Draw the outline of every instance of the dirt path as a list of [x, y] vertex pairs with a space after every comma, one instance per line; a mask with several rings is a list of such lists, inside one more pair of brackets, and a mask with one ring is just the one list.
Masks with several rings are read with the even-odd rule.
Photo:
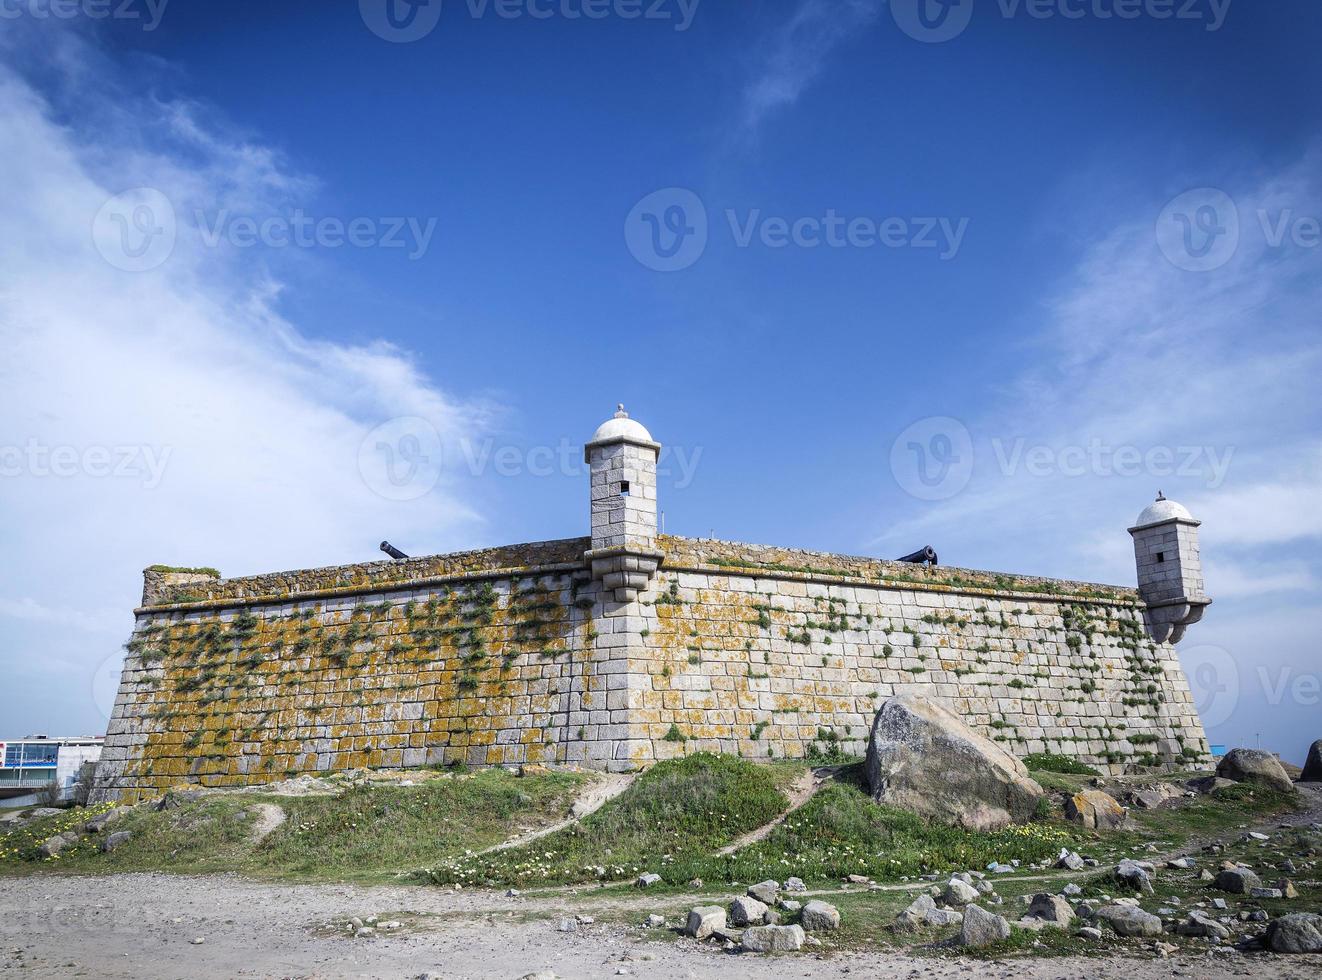
[[531, 842], [576, 824], [625, 791], [637, 776], [633, 773], [625, 774], [607, 773], [594, 780], [575, 801], [567, 818], [544, 828], [514, 836], [501, 843], [477, 852], [478, 855], [500, 851]]
[[818, 789], [828, 781], [828, 777], [819, 775], [811, 769], [801, 774], [790, 787], [787, 794], [790, 802], [785, 812], [771, 822], [745, 835], [718, 851], [718, 855], [729, 855], [765, 839], [797, 809], [816, 793]]
[[[885, 951], [768, 958], [728, 954], [700, 944], [649, 941], [641, 929], [623, 924], [592, 924], [568, 934], [557, 931], [555, 918], [530, 917], [530, 905], [553, 915], [591, 911], [591, 895], [564, 895], [534, 903], [489, 892], [446, 893], [435, 889], [336, 885], [284, 886], [250, 882], [230, 877], [189, 878], [160, 875], [124, 875], [80, 878], [45, 876], [7, 880], [0, 892], [0, 969], [38, 978], [364, 978], [519, 978], [536, 971], [551, 971], [566, 980], [632, 975], [649, 980], [745, 980], [770, 976], [838, 980], [868, 976], [932, 978], [992, 977], [1019, 980], [1160, 980], [1181, 975], [1216, 980], [1251, 972], [1261, 980], [1315, 980], [1322, 966], [1322, 956], [1213, 958], [1194, 954], [1170, 959], [1061, 959], [990, 962], [925, 957]], [[355, 940], [337, 927], [352, 916], [405, 919], [406, 929]]]

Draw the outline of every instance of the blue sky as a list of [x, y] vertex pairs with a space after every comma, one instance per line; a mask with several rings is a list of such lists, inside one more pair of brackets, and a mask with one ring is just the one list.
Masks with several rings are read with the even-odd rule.
[[[620, 400], [674, 451], [662, 489], [667, 531], [893, 557], [930, 542], [948, 564], [1132, 583], [1127, 526], [1160, 488], [1200, 516], [1212, 609], [1180, 646], [1216, 742], [1267, 745], [1300, 762], [1319, 717], [1318, 505], [1322, 477], [1317, 400], [1321, 101], [1314, 64], [1322, 13], [1313, 2], [1143, 2], [1122, 18], [1111, 0], [955, 5], [939, 42], [917, 30], [913, 0], [656, 4], [601, 3], [593, 20], [580, 3], [445, 1], [390, 40], [383, 3], [129, 1], [113, 18], [43, 16], [44, 0], [11, 0], [0, 23], [1, 208], [0, 331], [12, 356], [0, 366], [0, 445], [12, 447], [0, 485], [6, 565], [0, 574], [0, 733], [99, 731], [145, 564], [213, 564], [232, 574], [368, 559], [383, 536], [415, 554], [584, 533], [587, 487], [573, 452]], [[169, 254], [115, 257], [120, 224], [162, 216], [171, 211]], [[58, 474], [27, 446], [76, 448], [78, 463]], [[910, 443], [959, 461], [921, 475]], [[407, 479], [392, 483], [375, 447], [391, 446]], [[358, 221], [362, 246], [335, 244], [333, 227]], [[288, 242], [296, 215], [309, 221], [311, 245]], [[123, 465], [98, 467], [95, 446]]]

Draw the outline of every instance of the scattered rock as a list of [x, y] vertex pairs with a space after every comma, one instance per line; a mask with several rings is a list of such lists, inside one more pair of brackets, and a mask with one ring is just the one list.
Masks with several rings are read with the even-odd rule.
[[202, 945], [206, 942], [204, 937], [196, 937], [189, 941], [191, 945]]
[[1270, 887], [1255, 887], [1250, 889], [1250, 896], [1259, 899], [1282, 899], [1284, 896], [1282, 890]]
[[802, 892], [806, 891], [806, 885], [799, 877], [791, 877], [786, 880], [784, 888], [788, 892]]
[[777, 900], [777, 907], [789, 914], [796, 913], [801, 910], [802, 906], [800, 902], [783, 898]]
[[744, 932], [741, 941], [741, 946], [745, 951], [762, 953], [771, 952], [785, 952], [798, 951], [803, 947], [805, 940], [805, 930], [797, 925], [782, 926], [776, 925], [750, 927]]
[[1105, 830], [1117, 829], [1123, 826], [1127, 819], [1127, 812], [1111, 795], [1099, 790], [1084, 790], [1068, 798], [1065, 803], [1064, 813], [1067, 819], [1080, 824], [1086, 829]]
[[729, 923], [737, 927], [745, 927], [765, 924], [768, 911], [768, 906], [757, 899], [750, 896], [743, 896], [733, 900], [730, 905], [729, 912]]
[[1126, 800], [1133, 805], [1143, 809], [1154, 809], [1174, 799], [1184, 796], [1183, 790], [1169, 783], [1160, 782], [1151, 785], [1132, 788], [1126, 794]]
[[1150, 863], [1126, 859], [1121, 860], [1115, 871], [1115, 878], [1128, 887], [1145, 894], [1152, 894], [1154, 890], [1151, 880], [1155, 872], [1154, 866]]
[[99, 833], [107, 827], [121, 819], [127, 813], [127, 808], [116, 808], [94, 817], [85, 824], [83, 829], [86, 833], [95, 834]]
[[1322, 739], [1318, 739], [1310, 747], [1306, 761], [1300, 776], [1300, 782], [1322, 782]]
[[1095, 918], [1105, 922], [1119, 935], [1129, 937], [1155, 936], [1162, 934], [1162, 922], [1160, 918], [1144, 911], [1135, 905], [1116, 904], [1103, 906], [1096, 910]]
[[564, 933], [574, 933], [578, 931], [578, 923], [576, 919], [572, 917], [562, 917], [558, 920], [557, 931]]
[[196, 803], [204, 797], [201, 791], [178, 790], [166, 792], [155, 805], [154, 809], [159, 812], [179, 808], [187, 804]]
[[970, 728], [958, 716], [934, 700], [916, 694], [889, 698], [875, 715], [864, 766], [868, 785], [874, 800], [972, 830], [988, 831], [1031, 818], [1043, 793], [1022, 762]]
[[1068, 901], [1059, 896], [1042, 893], [1033, 896], [1027, 915], [1064, 928], [1070, 924], [1075, 917], [1073, 910]]
[[896, 926], [902, 929], [914, 929], [926, 924], [926, 914], [936, 908], [933, 898], [929, 895], [919, 895], [906, 909], [899, 913], [896, 919]]
[[935, 908], [926, 913], [925, 921], [927, 925], [935, 927], [944, 927], [962, 923], [964, 916], [961, 912], [947, 909]]
[[1236, 748], [1227, 753], [1217, 765], [1216, 776], [1268, 787], [1286, 793], [1295, 792], [1295, 787], [1276, 757], [1268, 752], [1254, 749]]
[[977, 889], [971, 885], [957, 878], [951, 878], [942, 894], [943, 901], [949, 906], [963, 906], [977, 901], [980, 895]]
[[1010, 926], [1007, 920], [1000, 916], [984, 910], [975, 904], [965, 907], [963, 920], [957, 942], [961, 946], [978, 948], [1008, 938], [1010, 934]]
[[814, 931], [833, 930], [840, 927], [840, 913], [836, 907], [818, 900], [812, 900], [802, 907], [800, 922], [805, 931]]
[[48, 858], [56, 856], [61, 852], [79, 841], [79, 835], [72, 831], [67, 831], [48, 839], [39, 846], [38, 851], [44, 857]]
[[652, 913], [647, 916], [645, 920], [645, 925], [650, 928], [660, 928], [664, 927], [666, 921], [664, 917], [658, 914]]
[[1167, 861], [1165, 865], [1169, 868], [1183, 870], [1190, 870], [1197, 866], [1195, 862], [1192, 858], [1186, 856]]
[[1220, 923], [1197, 911], [1192, 911], [1186, 919], [1176, 927], [1176, 932], [1180, 935], [1224, 940], [1230, 938], [1230, 930]]
[[1256, 873], [1248, 869], [1236, 867], [1231, 869], [1222, 870], [1216, 877], [1212, 887], [1233, 894], [1250, 894], [1252, 889], [1261, 887], [1261, 881]]
[[780, 890], [780, 884], [772, 879], [748, 886], [747, 895], [769, 906], [775, 904]]
[[1236, 785], [1235, 781], [1218, 776], [1207, 776], [1190, 780], [1185, 784], [1191, 789], [1203, 795], [1209, 794], [1217, 790]]
[[1102, 930], [1089, 926], [1084, 926], [1077, 930], [1075, 934], [1076, 936], [1093, 940], [1101, 940], [1103, 936]]
[[724, 930], [726, 926], [726, 910], [719, 906], [703, 906], [693, 908], [688, 914], [684, 930], [685, 934], [697, 939], [705, 939], [718, 930]]
[[1075, 897], [1081, 895], [1083, 891], [1082, 887], [1075, 883], [1067, 883], [1062, 890], [1062, 895], [1068, 897]]
[[1063, 847], [1054, 867], [1075, 871], [1082, 870], [1085, 866], [1083, 858], [1078, 854]]
[[123, 844], [127, 842], [132, 838], [132, 834], [127, 831], [123, 831], [108, 834], [99, 847], [102, 853], [110, 853]]
[[640, 888], [646, 888], [661, 882], [662, 878], [659, 874], [651, 873], [645, 873], [636, 878], [635, 885]]
[[689, 888], [697, 890], [702, 889], [704, 886], [703, 880], [699, 878], [694, 878], [687, 883]]
[[1307, 913], [1293, 913], [1275, 919], [1268, 925], [1264, 941], [1268, 948], [1279, 953], [1322, 953], [1322, 915]]

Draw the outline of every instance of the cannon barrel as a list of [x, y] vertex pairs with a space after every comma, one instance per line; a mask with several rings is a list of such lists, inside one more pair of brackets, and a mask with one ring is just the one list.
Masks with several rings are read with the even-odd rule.
[[391, 558], [397, 560], [407, 559], [409, 556], [392, 545], [387, 541], [382, 541], [380, 545], [380, 550], [385, 553]]
[[932, 566], [938, 565], [938, 558], [937, 554], [931, 546], [925, 546], [917, 551], [896, 560], [901, 562], [921, 564], [928, 564]]

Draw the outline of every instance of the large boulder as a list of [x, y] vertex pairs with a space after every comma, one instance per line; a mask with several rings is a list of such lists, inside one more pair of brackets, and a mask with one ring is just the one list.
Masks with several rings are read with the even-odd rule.
[[1236, 748], [1227, 753], [1217, 766], [1216, 775], [1231, 780], [1256, 784], [1287, 793], [1295, 791], [1295, 787], [1276, 757], [1268, 752], [1254, 749]]
[[877, 802], [898, 807], [941, 822], [981, 831], [992, 830], [1031, 819], [1044, 792], [1020, 761], [974, 731], [956, 715], [932, 699], [915, 695], [895, 696], [884, 703], [875, 717], [867, 749], [865, 772], [871, 794]]
[[1261, 887], [1261, 880], [1255, 872], [1247, 868], [1237, 867], [1223, 870], [1216, 877], [1212, 886], [1218, 890], [1234, 894], [1250, 895], [1253, 889]]
[[1119, 829], [1125, 825], [1128, 813], [1111, 795], [1099, 790], [1085, 790], [1067, 798], [1064, 807], [1064, 814], [1068, 820], [1081, 824], [1085, 829], [1100, 830], [1108, 830]]
[[729, 908], [728, 922], [732, 925], [738, 927], [745, 927], [765, 924], [769, 906], [750, 896], [744, 896], [734, 899]]
[[743, 950], [751, 952], [787, 952], [800, 950], [805, 942], [805, 931], [798, 925], [774, 926], [758, 926], [747, 929], [742, 936], [741, 943]]
[[976, 948], [1009, 938], [1011, 930], [1008, 921], [1000, 916], [989, 912], [976, 905], [970, 905], [965, 910], [960, 932], [957, 941], [958, 945]]
[[1162, 919], [1136, 906], [1130, 905], [1113, 904], [1104, 906], [1096, 910], [1095, 918], [1107, 923], [1117, 934], [1127, 937], [1142, 937], [1161, 935], [1163, 927]]
[[1306, 913], [1295, 913], [1286, 915], [1274, 920], [1268, 925], [1264, 941], [1268, 948], [1279, 953], [1322, 953], [1322, 915]]
[[1311, 744], [1305, 764], [1300, 777], [1300, 781], [1309, 782], [1322, 782], [1322, 738]]
[[691, 909], [687, 917], [684, 933], [696, 939], [706, 939], [714, 933], [725, 929], [727, 924], [726, 911], [722, 906], [703, 906]]
[[800, 923], [806, 931], [816, 931], [833, 930], [839, 928], [841, 919], [838, 909], [834, 906], [818, 900], [813, 900], [804, 905], [801, 911]]

